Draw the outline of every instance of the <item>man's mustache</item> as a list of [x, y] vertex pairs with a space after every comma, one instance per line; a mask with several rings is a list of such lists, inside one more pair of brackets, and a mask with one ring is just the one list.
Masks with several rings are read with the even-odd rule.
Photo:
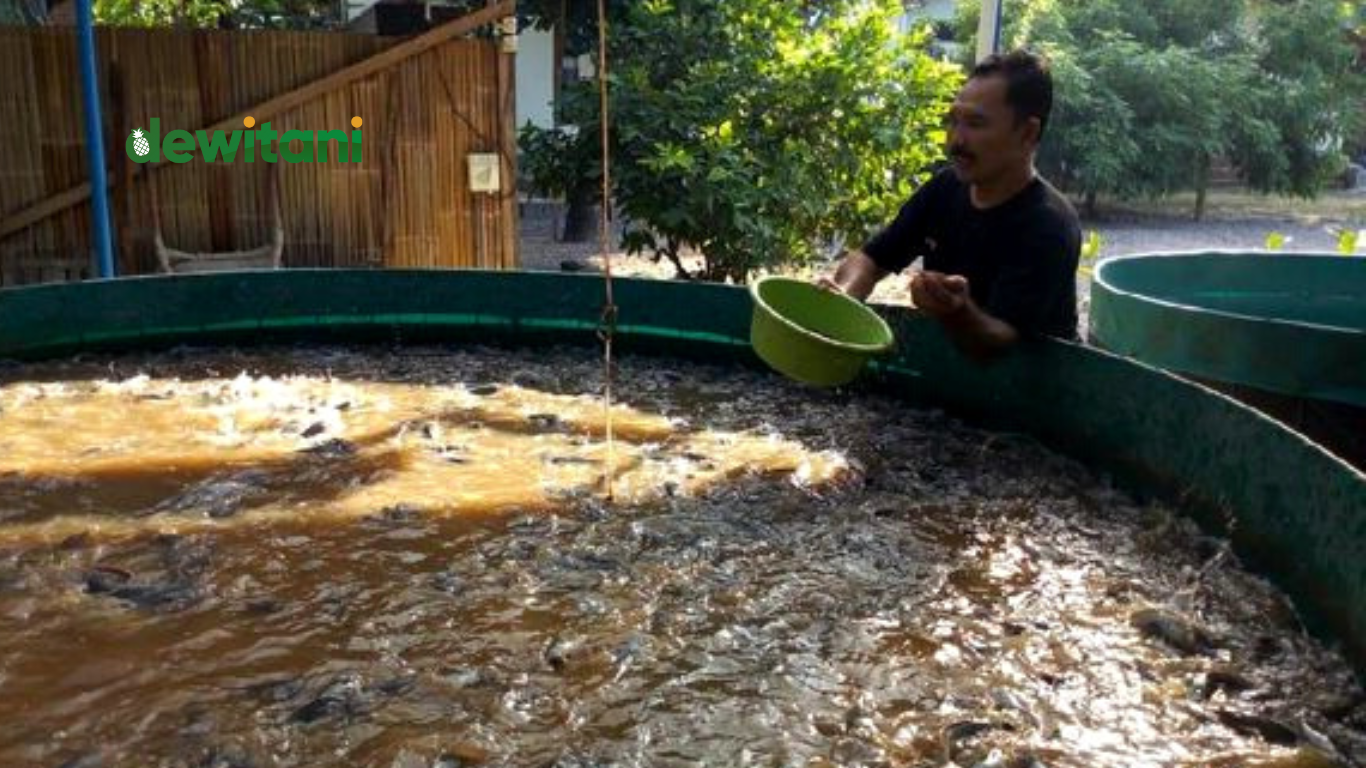
[[973, 155], [965, 149], [960, 147], [952, 147], [950, 150], [950, 157], [957, 159], [965, 159], [970, 160], [975, 159]]

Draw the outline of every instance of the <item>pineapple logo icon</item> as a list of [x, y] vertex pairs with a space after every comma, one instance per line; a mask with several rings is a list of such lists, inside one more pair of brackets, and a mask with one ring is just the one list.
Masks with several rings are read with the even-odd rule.
[[136, 163], [158, 162], [161, 160], [161, 140], [159, 120], [156, 118], [152, 118], [149, 131], [137, 127], [126, 137], [125, 148], [127, 156]]
[[139, 128], [133, 130], [132, 137], [134, 140], [134, 150], [137, 156], [141, 157], [146, 156], [150, 151], [149, 141], [143, 135], [143, 131]]

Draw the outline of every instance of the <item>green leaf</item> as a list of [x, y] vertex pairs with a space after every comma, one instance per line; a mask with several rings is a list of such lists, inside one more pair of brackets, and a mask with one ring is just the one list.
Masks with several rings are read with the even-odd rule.
[[1347, 255], [1352, 255], [1356, 251], [1362, 231], [1350, 228], [1345, 228], [1339, 232], [1337, 247], [1340, 253]]
[[1081, 258], [1082, 262], [1094, 262], [1099, 255], [1102, 245], [1102, 239], [1099, 233], [1094, 230], [1090, 230], [1082, 245]]

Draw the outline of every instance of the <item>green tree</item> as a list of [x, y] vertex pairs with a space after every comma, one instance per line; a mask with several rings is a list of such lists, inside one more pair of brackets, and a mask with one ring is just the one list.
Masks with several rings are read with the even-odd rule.
[[[1345, 36], [1349, 45], [1356, 50], [1356, 60], [1353, 66], [1354, 71], [1362, 75], [1366, 75], [1366, 2], [1341, 2], [1340, 9]], [[1360, 162], [1366, 163], [1366, 119], [1363, 119], [1358, 126], [1349, 153], [1351, 157], [1358, 158]]]
[[[1008, 0], [1004, 36], [1010, 46], [1029, 46], [1046, 52], [1055, 62], [1056, 90], [1055, 117], [1038, 163], [1048, 176], [1084, 198], [1093, 210], [1097, 195], [1154, 196], [1187, 189], [1196, 190], [1196, 217], [1202, 215], [1211, 166], [1220, 159], [1233, 162], [1253, 189], [1311, 196], [1341, 169], [1347, 142], [1361, 132], [1363, 80], [1351, 39], [1360, 4], [1297, 0], [1151, 0], [1142, 4], [1117, 0]], [[962, 0], [957, 25], [960, 40], [975, 35], [978, 2]]]
[[1252, 106], [1254, 116], [1279, 129], [1279, 153], [1270, 157], [1244, 148], [1239, 161], [1251, 185], [1260, 189], [1310, 196], [1343, 170], [1348, 140], [1361, 133], [1366, 116], [1366, 79], [1358, 63], [1357, 52], [1345, 32], [1343, 9], [1350, 5], [1296, 0], [1292, 2], [1259, 2], [1253, 8], [1260, 34], [1252, 53], [1258, 58], [1259, 97]]
[[0, 25], [12, 25], [16, 26], [33, 25], [39, 25], [43, 23], [47, 14], [47, 3], [43, 0], [0, 0]]
[[95, 0], [93, 10], [96, 23], [115, 26], [270, 29], [322, 29], [334, 27], [340, 22], [337, 16], [338, 5], [332, 0]]
[[[647, 0], [633, 4], [610, 38], [611, 153], [615, 199], [628, 220], [626, 247], [671, 259], [680, 274], [687, 275], [680, 255], [690, 247], [702, 253], [705, 265], [696, 278], [743, 281], [753, 270], [810, 259], [827, 243], [860, 239], [893, 214], [942, 153], [940, 119], [961, 75], [924, 54], [925, 39], [898, 35], [893, 21], [901, 9], [896, 0], [795, 4], [778, 0], [732, 3], [721, 0]], [[521, 134], [529, 168], [540, 185], [567, 187], [574, 178], [598, 179], [600, 122], [596, 100], [579, 92], [566, 96], [563, 115], [579, 128], [570, 146], [532, 127]], [[570, 88], [594, 91], [596, 82]]]

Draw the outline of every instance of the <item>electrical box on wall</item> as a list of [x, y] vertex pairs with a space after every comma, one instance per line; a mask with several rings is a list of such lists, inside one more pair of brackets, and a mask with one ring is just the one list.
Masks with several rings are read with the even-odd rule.
[[499, 24], [500, 50], [504, 53], [516, 53], [518, 48], [517, 20], [517, 16], [508, 16], [500, 20]]
[[500, 164], [498, 155], [493, 153], [472, 153], [468, 155], [469, 183], [472, 192], [495, 193], [501, 192]]

